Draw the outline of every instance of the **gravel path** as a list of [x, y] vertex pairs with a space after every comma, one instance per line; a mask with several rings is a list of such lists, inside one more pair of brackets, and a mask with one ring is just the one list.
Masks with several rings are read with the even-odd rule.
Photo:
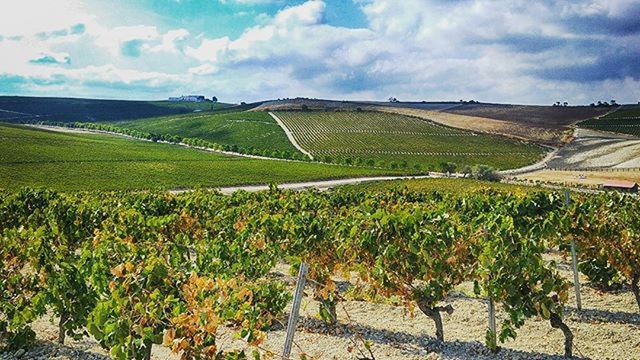
[[[320, 190], [324, 190], [338, 186], [343, 185], [360, 184], [358, 183], [378, 181], [413, 179], [438, 178], [443, 176], [437, 175], [424, 175], [422, 176], [390, 176], [368, 177], [353, 178], [330, 180], [303, 182], [278, 184], [278, 189], [299, 190], [314, 188]], [[240, 190], [252, 192], [268, 190], [270, 185], [246, 185], [244, 186], [237, 186], [217, 188], [220, 192], [227, 195]], [[191, 190], [175, 190], [171, 193], [180, 193]]]
[[286, 127], [284, 123], [272, 112], [268, 112], [268, 113], [278, 124], [283, 130], [285, 133], [290, 142], [294, 145], [294, 147], [307, 156], [312, 160], [314, 159], [313, 155], [304, 149], [298, 144], [290, 130]]

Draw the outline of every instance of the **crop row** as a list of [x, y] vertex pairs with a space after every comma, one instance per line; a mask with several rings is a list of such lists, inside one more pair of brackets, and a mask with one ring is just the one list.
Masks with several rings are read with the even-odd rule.
[[[515, 168], [532, 162], [540, 156], [542, 148], [494, 136], [483, 135], [438, 125], [431, 122], [406, 116], [386, 113], [353, 111], [329, 112], [290, 111], [276, 113], [291, 132], [301, 147], [315, 155], [324, 155], [325, 161], [344, 160], [354, 154], [366, 161], [378, 163], [407, 163], [409, 167], [435, 169], [440, 163], [453, 161], [452, 156], [456, 156], [455, 161], [463, 165], [474, 165], [483, 164], [498, 168]], [[480, 159], [471, 154], [487, 154]]]
[[526, 195], [480, 192], [463, 196], [435, 193], [428, 194], [403, 191], [371, 192], [284, 192], [274, 188], [264, 193], [237, 193], [226, 197], [213, 192], [197, 192], [174, 195], [163, 193], [104, 193], [66, 195], [44, 190], [0, 194], [1, 259], [4, 265], [0, 270], [0, 333], [6, 347], [22, 347], [34, 339], [30, 323], [50, 310], [59, 317], [59, 340], [91, 334], [117, 359], [149, 359], [152, 344], [165, 344], [186, 358], [240, 359], [246, 356], [245, 349], [224, 350], [215, 342], [223, 328], [236, 332], [249, 348], [260, 345], [273, 323], [282, 317], [291, 291], [270, 273], [278, 263], [310, 264], [309, 276], [315, 285], [313, 294], [321, 303], [320, 316], [331, 325], [335, 323], [335, 305], [339, 296], [333, 279], [339, 274], [354, 274], [377, 295], [400, 297], [409, 308], [416, 307], [435, 322], [437, 339], [445, 341], [440, 312], [453, 310], [442, 304], [449, 292], [462, 282], [473, 281], [475, 294], [502, 304], [508, 316], [497, 333], [487, 333], [487, 345], [494, 350], [499, 342], [513, 337], [528, 318], [540, 316], [565, 334], [565, 355], [571, 355], [573, 334], [562, 318], [570, 285], [558, 272], [555, 265], [542, 260], [550, 246], [565, 249], [571, 240], [576, 241], [582, 269], [595, 281], [629, 281], [640, 305], [638, 286], [640, 275], [640, 225], [636, 217], [640, 209], [639, 199], [616, 195], [581, 195], [569, 206], [559, 194], [538, 193]]

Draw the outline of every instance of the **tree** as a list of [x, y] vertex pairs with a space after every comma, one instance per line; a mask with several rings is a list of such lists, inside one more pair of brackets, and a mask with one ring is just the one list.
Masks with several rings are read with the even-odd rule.
[[213, 96], [211, 100], [211, 101], [215, 103], [216, 102], [218, 102], [218, 98], [215, 96]]
[[501, 177], [492, 167], [485, 165], [480, 165], [475, 168], [475, 178], [480, 180], [493, 181], [498, 181], [502, 178]]
[[461, 171], [466, 179], [466, 177], [471, 177], [473, 173], [473, 170], [471, 166], [469, 165], [464, 165], [461, 170]]
[[449, 162], [443, 162], [440, 164], [440, 168], [441, 172], [446, 173], [452, 173], [456, 171], [457, 166], [455, 163]]

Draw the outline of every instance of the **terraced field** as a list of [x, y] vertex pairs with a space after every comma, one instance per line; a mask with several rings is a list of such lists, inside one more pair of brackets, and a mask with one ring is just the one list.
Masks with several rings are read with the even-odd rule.
[[183, 137], [198, 138], [223, 145], [238, 146], [238, 151], [255, 153], [249, 149], [257, 149], [261, 155], [281, 157], [276, 152], [283, 152], [294, 153], [298, 152], [287, 138], [284, 132], [274, 119], [265, 112], [207, 112], [152, 118], [123, 122], [113, 122], [119, 127], [126, 128], [163, 135], [173, 135]]
[[158, 188], [167, 189], [227, 186], [249, 184], [277, 183], [401, 173], [396, 171], [311, 163], [257, 160], [210, 153], [184, 148], [178, 146], [130, 139], [109, 135], [62, 133], [52, 132], [14, 125], [0, 124], [0, 189], [16, 189], [24, 186], [41, 187], [63, 190], [114, 190]]
[[623, 106], [622, 108], [605, 116], [598, 118], [594, 118], [581, 122], [579, 126], [596, 130], [628, 134], [640, 137], [640, 106]]
[[500, 169], [514, 168], [533, 163], [541, 157], [544, 151], [541, 147], [513, 140], [456, 129], [412, 117], [389, 113], [344, 111], [340, 112], [317, 112], [279, 111], [275, 113], [292, 133], [299, 145], [319, 159], [369, 163], [373, 162], [379, 165], [387, 166], [393, 163], [425, 169], [437, 169], [442, 162], [451, 162], [461, 165], [471, 165], [484, 164]]

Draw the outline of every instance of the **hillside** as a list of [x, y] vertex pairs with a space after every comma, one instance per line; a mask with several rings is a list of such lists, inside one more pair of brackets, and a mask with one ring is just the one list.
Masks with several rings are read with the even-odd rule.
[[574, 107], [535, 106], [523, 105], [466, 103], [454, 102], [359, 102], [312, 99], [287, 99], [276, 101], [266, 102], [255, 108], [256, 111], [283, 110], [299, 110], [303, 109], [328, 111], [341, 110], [360, 110], [379, 111], [416, 117], [436, 122], [448, 126], [472, 131], [509, 137], [552, 146], [560, 146], [570, 141], [573, 126], [576, 122], [606, 113], [609, 109], [582, 106]]
[[117, 121], [167, 115], [190, 113], [196, 110], [202, 111], [227, 107], [229, 104], [218, 103], [214, 104], [209, 102], [197, 103], [158, 101], [141, 101], [107, 100], [70, 98], [37, 97], [0, 96], [0, 121], [9, 122], [44, 121], [74, 122], [76, 121], [89, 122]]
[[236, 146], [240, 152], [255, 153], [270, 156], [281, 157], [283, 151], [290, 154], [298, 152], [287, 138], [284, 132], [276, 122], [265, 112], [233, 112], [223, 111], [195, 113], [181, 115], [142, 119], [124, 122], [113, 123], [119, 127], [159, 134], [202, 139], [222, 145]]
[[404, 167], [434, 170], [439, 169], [441, 163], [451, 162], [460, 166], [484, 164], [501, 169], [517, 168], [534, 162], [542, 156], [544, 149], [538, 146], [495, 136], [490, 136], [444, 126], [412, 117], [379, 112], [360, 111], [341, 111], [337, 112], [315, 111], [277, 111], [275, 113], [292, 133], [302, 148], [308, 151], [320, 160], [374, 164], [385, 166], [405, 164]]
[[135, 140], [109, 135], [66, 133], [53, 132], [13, 125], [0, 125], [0, 188], [13, 190], [24, 186], [41, 187], [64, 190], [113, 190], [158, 188], [169, 189], [204, 187], [214, 187], [247, 184], [280, 183], [284, 182], [386, 174], [394, 171], [309, 163], [259, 160], [209, 153], [166, 144]]
[[595, 117], [584, 121], [578, 124], [581, 127], [602, 131], [613, 132], [632, 135], [640, 137], [640, 105], [625, 105], [606, 115], [601, 117]]

